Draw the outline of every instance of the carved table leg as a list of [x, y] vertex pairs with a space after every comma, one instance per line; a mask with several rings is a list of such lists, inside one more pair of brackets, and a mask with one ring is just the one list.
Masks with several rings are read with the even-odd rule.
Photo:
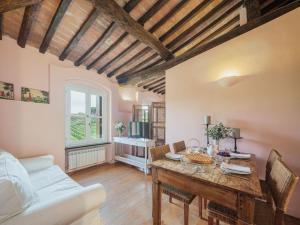
[[161, 188], [160, 184], [157, 179], [157, 170], [156, 168], [152, 168], [152, 211], [153, 221], [153, 225], [161, 225]]
[[239, 194], [238, 199], [238, 225], [249, 225], [254, 224], [254, 217], [255, 203], [255, 199], [245, 195], [241, 194]]

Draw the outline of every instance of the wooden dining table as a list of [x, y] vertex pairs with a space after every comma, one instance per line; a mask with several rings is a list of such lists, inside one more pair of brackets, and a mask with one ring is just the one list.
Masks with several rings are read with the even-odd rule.
[[212, 164], [204, 165], [199, 165], [192, 163], [185, 163], [168, 159], [163, 159], [157, 160], [151, 163], [152, 169], [152, 200], [153, 205], [152, 209], [153, 221], [153, 225], [161, 225], [161, 185], [162, 183], [171, 185], [183, 191], [197, 195], [219, 203], [229, 208], [236, 210], [238, 218], [238, 225], [253, 224], [254, 222], [255, 198], [262, 196], [262, 193], [257, 172], [256, 161], [255, 155], [251, 155], [251, 159], [231, 159], [229, 163], [250, 167], [251, 171], [251, 175], [230, 174], [222, 172], [219, 166]]

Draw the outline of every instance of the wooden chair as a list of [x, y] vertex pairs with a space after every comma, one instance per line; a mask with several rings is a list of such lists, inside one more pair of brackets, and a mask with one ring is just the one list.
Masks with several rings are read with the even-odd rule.
[[185, 151], [186, 150], [186, 146], [184, 141], [181, 141], [173, 143], [174, 154], [175, 153], [177, 153], [181, 151]]
[[[205, 198], [200, 197], [202, 196], [198, 196], [199, 211], [199, 215], [202, 220], [206, 220], [203, 216], [203, 212], [202, 214], [203, 208], [206, 209], [207, 207], [207, 199]], [[185, 141], [180, 141], [173, 143], [174, 154], [175, 153], [179, 153], [177, 152], [185, 151], [186, 149]], [[170, 197], [169, 200], [170, 203], [172, 203], [172, 197]], [[201, 203], [203, 202], [204, 204]]]
[[[165, 184], [162, 183], [161, 186], [162, 192], [167, 195], [172, 199], [173, 198], [178, 200], [184, 203], [184, 225], [188, 225], [189, 215], [189, 206], [195, 197], [195, 195], [182, 191], [172, 186]], [[165, 158], [165, 154], [169, 152], [170, 152], [170, 150], [169, 145], [162, 145], [164, 146], [160, 146], [150, 149], [151, 157], [152, 157], [152, 161], [154, 161]]]
[[[275, 160], [273, 163], [271, 172], [269, 174], [268, 183], [270, 187], [271, 192], [273, 199], [275, 210], [273, 208], [273, 204], [269, 204], [266, 202], [256, 201], [255, 208], [255, 225], [284, 225], [284, 213], [286, 213], [288, 204], [292, 194], [295, 188], [298, 178], [281, 160]], [[211, 202], [208, 204], [209, 220], [209, 225], [213, 225], [214, 218], [217, 220], [217, 225], [221, 221], [234, 225], [237, 224], [237, 213], [236, 211], [223, 206], [220, 204], [215, 202]]]
[[282, 158], [281, 154], [276, 150], [274, 149], [272, 149], [269, 154], [268, 160], [267, 160], [265, 176], [265, 180], [260, 180], [260, 183], [263, 195], [262, 198], [258, 199], [269, 203], [271, 203], [272, 199], [271, 198], [270, 187], [269, 189], [268, 181], [273, 165], [276, 160], [281, 160]]

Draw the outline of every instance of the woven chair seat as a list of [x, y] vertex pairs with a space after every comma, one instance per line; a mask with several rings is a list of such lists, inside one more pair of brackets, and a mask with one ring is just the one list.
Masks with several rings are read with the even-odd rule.
[[180, 201], [184, 202], [188, 204], [190, 204], [196, 196], [192, 194], [182, 191], [172, 186], [166, 184], [162, 184], [161, 186], [162, 188], [162, 192]]
[[229, 224], [236, 224], [237, 220], [237, 213], [235, 210], [231, 209], [213, 201], [210, 201], [208, 204], [208, 212], [209, 216], [210, 216], [217, 219], [217, 220], [222, 221]]

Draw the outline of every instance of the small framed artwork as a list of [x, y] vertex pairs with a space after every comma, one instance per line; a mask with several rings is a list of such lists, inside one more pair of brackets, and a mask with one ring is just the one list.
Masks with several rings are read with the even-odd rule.
[[3, 99], [14, 100], [14, 85], [11, 83], [1, 82], [0, 80], [0, 99]]
[[23, 87], [21, 89], [21, 100], [27, 102], [41, 103], [45, 104], [49, 104], [49, 92], [41, 90], [29, 88]]

